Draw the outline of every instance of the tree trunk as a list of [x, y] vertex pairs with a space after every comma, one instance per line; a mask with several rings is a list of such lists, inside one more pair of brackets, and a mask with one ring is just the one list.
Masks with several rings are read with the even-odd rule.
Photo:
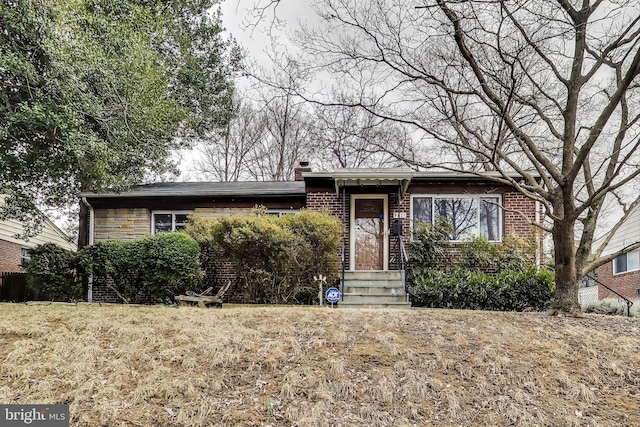
[[579, 309], [578, 300], [578, 281], [576, 265], [576, 252], [574, 234], [574, 224], [566, 221], [556, 221], [553, 228], [552, 233], [554, 244], [555, 274], [556, 289], [552, 307], [564, 311], [575, 311]]

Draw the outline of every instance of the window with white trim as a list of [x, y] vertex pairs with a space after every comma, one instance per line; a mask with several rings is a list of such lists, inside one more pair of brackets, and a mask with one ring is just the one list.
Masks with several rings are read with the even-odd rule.
[[484, 235], [490, 241], [502, 241], [503, 210], [501, 208], [501, 197], [497, 195], [412, 195], [411, 213], [412, 223], [421, 222], [433, 223], [440, 218], [446, 219], [454, 228], [454, 233], [448, 237], [453, 241], [460, 241]]
[[29, 254], [29, 249], [25, 248], [21, 248], [21, 263], [20, 265], [24, 267], [31, 259], [30, 252]]
[[620, 255], [614, 259], [613, 264], [613, 274], [619, 274], [631, 271], [640, 270], [640, 251], [633, 251]]
[[151, 224], [152, 234], [163, 232], [169, 232], [184, 229], [188, 222], [188, 216], [194, 212], [188, 211], [156, 211], [152, 213]]

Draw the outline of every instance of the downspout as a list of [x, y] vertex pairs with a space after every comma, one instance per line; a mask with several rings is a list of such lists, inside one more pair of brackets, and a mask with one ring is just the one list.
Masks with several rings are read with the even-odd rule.
[[[342, 265], [341, 290], [340, 288], [341, 294], [341, 298], [343, 298], [344, 292], [345, 277], [346, 259], [346, 233], [344, 224], [343, 223], [342, 240]], [[344, 184], [342, 188], [343, 189], [342, 193], [342, 209], [343, 221], [346, 222], [348, 227], [349, 222], [347, 222], [346, 210], [345, 205], [346, 207], [345, 199], [346, 201], [346, 187]]]
[[[92, 206], [87, 201], [86, 197], [82, 197], [82, 203], [88, 208], [89, 214], [89, 222], [88, 241], [88, 245], [94, 245], [94, 235], [95, 221], [94, 210]], [[92, 302], [93, 275], [93, 272], [89, 276], [88, 281], [87, 302]]]
[[[542, 265], [543, 251], [543, 241], [542, 234], [540, 230], [536, 230], [536, 263], [537, 269], [540, 269]], [[536, 224], [540, 225], [541, 217], [541, 204], [537, 199], [535, 202], [535, 220]]]
[[[405, 301], [409, 303], [409, 293], [407, 290], [406, 269], [405, 262], [405, 254], [403, 238], [402, 233], [402, 222], [399, 218], [400, 222], [400, 227], [397, 234], [398, 244], [398, 250], [399, 268], [401, 272], [401, 279], [403, 290], [405, 293]], [[404, 189], [401, 181], [398, 188], [397, 207], [398, 211], [401, 211], [402, 203], [404, 196]]]

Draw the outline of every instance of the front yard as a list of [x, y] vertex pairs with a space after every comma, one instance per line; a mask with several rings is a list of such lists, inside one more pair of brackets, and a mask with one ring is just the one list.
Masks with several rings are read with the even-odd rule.
[[579, 317], [552, 317], [542, 313], [510, 313], [446, 310], [334, 310], [316, 307], [281, 307], [205, 309], [193, 308], [69, 305], [27, 305], [0, 304], [0, 403], [69, 403], [72, 426], [237, 425], [275, 426], [482, 425], [547, 425], [612, 426], [637, 424], [640, 411], [640, 320], [590, 315]]

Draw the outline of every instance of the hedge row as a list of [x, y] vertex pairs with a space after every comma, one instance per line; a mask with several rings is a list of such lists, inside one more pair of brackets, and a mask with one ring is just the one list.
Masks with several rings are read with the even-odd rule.
[[413, 298], [414, 303], [419, 306], [467, 309], [473, 309], [507, 311], [521, 311], [526, 309], [545, 310], [553, 294], [554, 288], [554, 273], [549, 269], [536, 270], [535, 266], [530, 266], [522, 270], [508, 270], [502, 271], [495, 275], [489, 275], [480, 271], [460, 268], [447, 272], [436, 269], [424, 269], [414, 276], [409, 286], [409, 291]]
[[31, 251], [31, 261], [26, 265], [28, 285], [44, 293], [49, 300], [70, 301], [83, 299], [86, 292], [85, 284], [90, 276], [99, 277], [112, 277], [114, 284], [114, 290], [122, 297], [123, 301], [131, 303], [150, 302], [164, 303], [172, 300], [175, 295], [200, 288], [202, 273], [199, 264], [199, 247], [196, 241], [185, 233], [162, 233], [133, 241], [107, 241], [84, 247], [78, 252], [69, 251], [52, 244], [40, 245]]
[[409, 260], [408, 288], [414, 305], [420, 306], [511, 311], [529, 309], [544, 310], [550, 302], [554, 289], [554, 272], [546, 269], [538, 271], [535, 265], [535, 240], [506, 236], [502, 244], [493, 243], [482, 237], [456, 244], [457, 256], [452, 259], [450, 250], [453, 246], [447, 237], [450, 233], [450, 224], [442, 221], [434, 225], [422, 224], [415, 228], [412, 242], [407, 249]]

